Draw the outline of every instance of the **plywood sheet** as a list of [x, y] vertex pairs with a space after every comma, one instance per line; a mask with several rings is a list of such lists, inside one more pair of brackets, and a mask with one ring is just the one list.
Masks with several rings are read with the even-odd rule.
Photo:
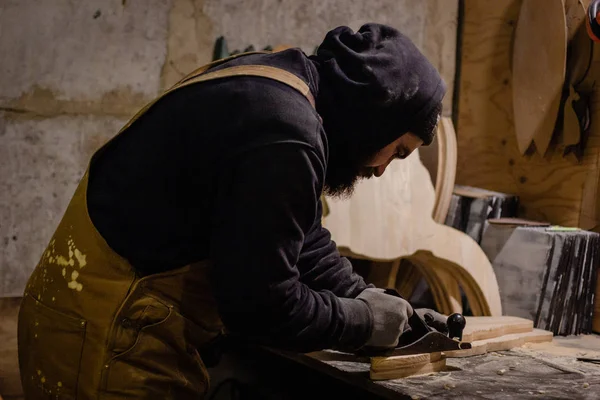
[[[565, 159], [561, 153], [549, 150], [544, 158], [536, 153], [526, 156], [521, 155], [516, 138], [513, 112], [512, 91], [514, 84], [511, 73], [512, 45], [515, 26], [522, 0], [470, 0], [465, 2], [457, 126], [458, 150], [457, 183], [518, 195], [521, 203], [520, 217], [550, 222], [554, 224], [590, 229], [600, 224], [598, 195], [598, 182], [600, 175], [600, 97], [597, 90], [592, 96], [592, 113], [590, 135], [582, 160], [578, 163]], [[600, 80], [600, 50], [597, 43], [588, 81]]]

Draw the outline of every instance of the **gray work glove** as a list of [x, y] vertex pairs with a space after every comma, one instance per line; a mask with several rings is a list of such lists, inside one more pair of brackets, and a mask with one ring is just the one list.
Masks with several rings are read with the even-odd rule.
[[384, 293], [384, 289], [376, 288], [367, 288], [357, 296], [357, 299], [364, 300], [372, 312], [373, 318], [373, 327], [371, 335], [365, 346], [374, 349], [383, 349], [394, 348], [398, 345], [399, 339], [403, 332], [409, 328], [408, 319], [413, 315], [413, 309], [409, 302], [401, 298]]
[[426, 322], [429, 327], [433, 328], [439, 332], [446, 334], [448, 333], [447, 317], [433, 310], [425, 308], [421, 308], [419, 309], [415, 309], [415, 312]]

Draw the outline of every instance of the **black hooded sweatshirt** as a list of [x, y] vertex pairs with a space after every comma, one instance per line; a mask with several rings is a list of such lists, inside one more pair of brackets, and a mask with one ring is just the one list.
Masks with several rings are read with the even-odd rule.
[[[303, 351], [327, 348], [353, 349], [365, 345], [372, 328], [372, 314], [365, 302], [354, 298], [368, 286], [352, 269], [350, 262], [339, 254], [329, 232], [321, 226], [322, 206], [320, 202], [328, 161], [328, 120], [331, 132], [348, 130], [348, 142], [362, 142], [375, 148], [386, 146], [411, 126], [414, 115], [441, 101], [439, 75], [407, 38], [387, 27], [371, 24], [354, 33], [344, 26], [329, 33], [315, 57], [307, 57], [300, 49], [240, 57], [216, 68], [246, 64], [270, 65], [290, 71], [307, 82], [325, 124], [303, 95], [282, 83], [259, 77], [237, 77], [191, 85], [177, 90], [161, 99], [119, 136], [99, 151], [92, 159], [88, 192], [88, 208], [92, 221], [110, 246], [143, 274], [159, 273], [209, 258], [213, 264], [212, 285], [222, 319], [229, 330], [277, 346]], [[375, 124], [376, 130], [361, 131], [375, 116], [386, 117]], [[348, 111], [361, 111], [362, 115], [348, 115]]]

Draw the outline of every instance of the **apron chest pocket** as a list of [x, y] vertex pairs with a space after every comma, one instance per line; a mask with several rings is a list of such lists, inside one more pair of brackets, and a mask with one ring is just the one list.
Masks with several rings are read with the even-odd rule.
[[86, 321], [60, 312], [45, 305], [28, 294], [23, 299], [20, 310], [18, 333], [18, 341], [29, 346], [19, 349], [19, 358], [21, 373], [21, 377], [25, 391], [29, 395], [41, 392], [52, 398], [65, 399], [72, 399], [76, 398], [79, 371], [82, 351], [85, 339]]

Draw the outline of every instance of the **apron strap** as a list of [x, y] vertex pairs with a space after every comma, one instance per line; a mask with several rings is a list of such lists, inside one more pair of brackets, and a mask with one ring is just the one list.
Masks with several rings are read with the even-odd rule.
[[243, 56], [257, 54], [269, 54], [272, 52], [266, 51], [255, 51], [251, 52], [240, 53], [226, 57], [213, 61], [198, 68], [187, 75], [175, 84], [174, 87], [182, 83], [187, 80], [197, 76], [203, 73], [212, 68], [225, 63], [229, 61]]
[[307, 84], [301, 78], [290, 72], [276, 67], [259, 65], [239, 65], [212, 72], [208, 72], [189, 79], [177, 86], [182, 87], [191, 84], [205, 81], [218, 79], [235, 76], [253, 76], [269, 78], [283, 83], [295, 89], [305, 96], [314, 108], [315, 106], [315, 100]]
[[[226, 58], [206, 65], [193, 72], [181, 80], [171, 88], [145, 106], [121, 129], [119, 133], [123, 132], [126, 129], [150, 108], [156, 102], [166, 95], [178, 89], [192, 84], [231, 77], [249, 76], [262, 77], [278, 81], [287, 85], [298, 91], [309, 101], [313, 108], [315, 108], [315, 100], [308, 86], [302, 79], [290, 72], [280, 68], [270, 66], [256, 65], [243, 65], [230, 67], [211, 72], [205, 72], [211, 67], [221, 64], [226, 61], [237, 57], [241, 55], [254, 54], [252, 53], [243, 53]], [[260, 52], [255, 52], [259, 54], [265, 54]]]

